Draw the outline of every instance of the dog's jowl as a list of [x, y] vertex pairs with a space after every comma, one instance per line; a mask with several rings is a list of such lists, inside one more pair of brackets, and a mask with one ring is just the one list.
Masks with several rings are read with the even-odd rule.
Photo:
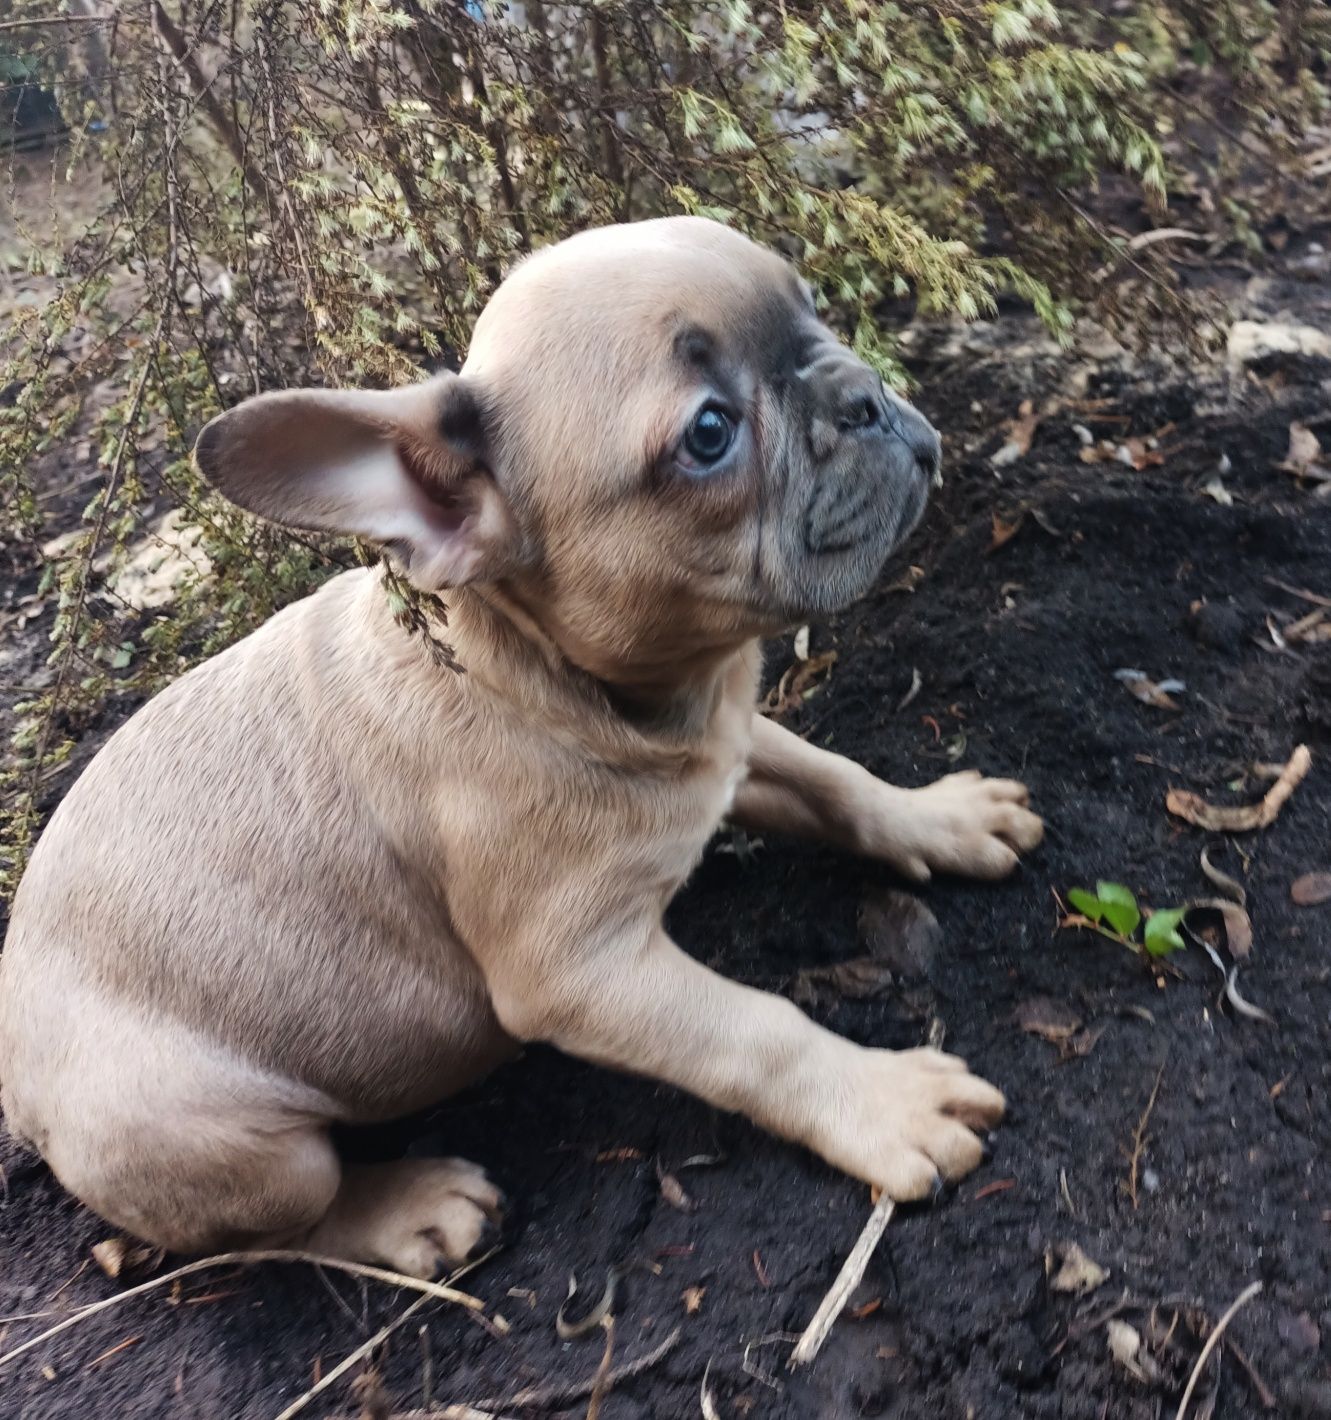
[[1020, 784], [959, 773], [921, 790], [898, 790], [754, 714], [760, 638], [858, 598], [920, 515], [940, 455], [936, 432], [819, 322], [807, 289], [787, 263], [721, 226], [683, 217], [588, 232], [527, 259], [483, 312], [463, 371], [393, 392], [288, 391], [254, 398], [209, 424], [197, 443], [199, 467], [227, 498], [279, 524], [370, 539], [422, 590], [445, 590], [459, 674], [395, 622], [376, 570], [349, 571], [170, 687], [111, 738], [54, 814], [21, 884], [0, 969], [0, 1080], [8, 1126], [39, 1149], [67, 1188], [119, 1227], [174, 1250], [295, 1244], [428, 1277], [478, 1247], [502, 1206], [481, 1168], [457, 1158], [344, 1168], [329, 1141], [330, 1125], [396, 1117], [457, 1091], [532, 1040], [668, 1082], [754, 1120], [904, 1200], [974, 1167], [1003, 1098], [949, 1055], [860, 1048], [815, 1025], [787, 1000], [731, 983], [693, 961], [662, 930], [662, 913], [724, 815], [745, 826], [827, 839], [921, 881], [936, 871], [999, 877], [1042, 835]]

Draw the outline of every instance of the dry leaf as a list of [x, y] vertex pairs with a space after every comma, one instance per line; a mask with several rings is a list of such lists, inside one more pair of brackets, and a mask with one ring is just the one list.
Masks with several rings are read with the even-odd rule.
[[1183, 692], [1186, 688], [1183, 682], [1173, 678], [1155, 682], [1139, 670], [1123, 669], [1115, 672], [1115, 676], [1135, 698], [1156, 708], [1177, 711], [1183, 709], [1171, 695]]
[[838, 653], [833, 649], [806, 660], [794, 662], [783, 674], [779, 683], [767, 696], [762, 708], [765, 714], [778, 717], [797, 707], [818, 690], [837, 659]]
[[123, 1236], [114, 1236], [92, 1246], [91, 1251], [93, 1258], [104, 1273], [112, 1279], [118, 1279], [143, 1270], [157, 1261], [162, 1255], [158, 1249], [135, 1243]]
[[1172, 789], [1166, 795], [1166, 807], [1170, 813], [1208, 831], [1223, 833], [1251, 831], [1268, 827], [1276, 818], [1285, 804], [1311, 768], [1311, 754], [1306, 746], [1300, 745], [1295, 750], [1279, 777], [1261, 801], [1252, 805], [1229, 807], [1212, 806], [1194, 792]]
[[861, 905], [858, 916], [858, 934], [874, 960], [882, 964], [902, 980], [920, 980], [929, 978], [942, 942], [942, 931], [936, 918], [928, 906], [914, 894], [896, 890], [879, 890], [867, 895]]
[[1219, 473], [1213, 475], [1207, 483], [1203, 485], [1201, 490], [1203, 494], [1213, 499], [1217, 504], [1227, 507], [1232, 506], [1234, 502], [1233, 496], [1225, 486]]
[[600, 1152], [595, 1156], [594, 1163], [626, 1162], [642, 1160], [645, 1156], [642, 1150], [631, 1146], [621, 1146], [621, 1147]]
[[989, 459], [994, 468], [1009, 466], [1029, 452], [1034, 436], [1044, 416], [1035, 411], [1032, 401], [1027, 399], [1019, 407], [1018, 418], [1005, 423], [1006, 441]]
[[829, 967], [807, 968], [797, 974], [791, 994], [793, 1000], [802, 1005], [814, 1005], [820, 998], [823, 988], [845, 999], [858, 1000], [874, 999], [883, 995], [892, 987], [894, 978], [890, 969], [882, 962], [866, 957], [845, 961]]
[[672, 1173], [664, 1173], [659, 1176], [661, 1197], [667, 1204], [681, 1212], [691, 1213], [697, 1210], [697, 1204]]
[[1204, 874], [1224, 897], [1241, 906], [1246, 906], [1246, 890], [1240, 882], [1215, 866], [1210, 860], [1209, 848], [1203, 847], [1200, 857], [1200, 866]]
[[992, 531], [991, 541], [987, 551], [992, 552], [1002, 547], [1015, 536], [1020, 529], [1024, 521], [1024, 511], [1019, 512], [1013, 521], [1005, 521], [996, 510], [991, 513]]
[[1131, 1325], [1116, 1318], [1107, 1322], [1107, 1335], [1110, 1352], [1114, 1360], [1140, 1381], [1149, 1381], [1159, 1375], [1159, 1369], [1152, 1357], [1144, 1350], [1140, 1333]]
[[1071, 1039], [1082, 1026], [1082, 1019], [1066, 1004], [1047, 997], [1035, 997], [1018, 1005], [1015, 1015], [1017, 1023], [1023, 1031], [1037, 1035], [1049, 1042], [1058, 1045]]
[[1110, 1275], [1108, 1271], [1093, 1260], [1075, 1243], [1055, 1244], [1046, 1256], [1046, 1273], [1053, 1271], [1055, 1260], [1058, 1264], [1058, 1269], [1050, 1279], [1049, 1285], [1052, 1291], [1077, 1296], [1085, 1296], [1103, 1284]]
[[1227, 947], [1232, 958], [1239, 960], [1245, 959], [1250, 953], [1253, 937], [1251, 921], [1244, 907], [1235, 901], [1223, 899], [1201, 899], [1187, 903], [1185, 921], [1195, 912], [1216, 912], [1221, 918]]
[[1290, 894], [1292, 902], [1299, 906], [1315, 906], [1331, 901], [1331, 872], [1312, 872], [1301, 876], [1291, 885]]
[[1316, 477], [1322, 473], [1331, 478], [1331, 470], [1319, 469], [1321, 450], [1318, 439], [1311, 429], [1298, 421], [1292, 421], [1289, 427], [1289, 444], [1285, 460], [1277, 467], [1298, 477]]
[[704, 1287], [696, 1286], [683, 1289], [682, 1300], [687, 1315], [696, 1315], [701, 1309], [706, 1290]]

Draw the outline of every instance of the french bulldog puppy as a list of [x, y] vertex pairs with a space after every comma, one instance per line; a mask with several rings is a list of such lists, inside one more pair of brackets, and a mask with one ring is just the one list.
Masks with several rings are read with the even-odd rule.
[[284, 525], [372, 540], [418, 588], [448, 591], [449, 638], [466, 673], [442, 667], [394, 619], [376, 570], [349, 571], [179, 680], [112, 736], [54, 814], [21, 883], [0, 968], [0, 1078], [9, 1129], [36, 1145], [67, 1189], [120, 1228], [173, 1251], [296, 1245], [429, 1278], [485, 1243], [502, 1201], [478, 1165], [452, 1158], [344, 1168], [329, 1140], [330, 1124], [399, 1117], [462, 1089], [532, 1040], [666, 1082], [757, 1122], [903, 1201], [973, 1169], [1004, 1107], [1001, 1093], [937, 1051], [864, 1049], [816, 1025], [787, 1000], [722, 979], [670, 941], [661, 916], [721, 821], [826, 839], [921, 882], [936, 871], [1000, 878], [1042, 837], [1021, 784], [962, 772], [920, 790], [897, 789], [755, 714], [760, 638], [843, 607], [862, 594], [920, 515], [941, 454], [936, 432], [819, 322], [807, 286], [774, 254], [705, 219], [673, 218], [586, 232], [523, 261], [483, 311], [463, 371], [390, 392], [303, 390], [260, 395], [212, 421], [197, 442], [199, 468], [234, 503]]

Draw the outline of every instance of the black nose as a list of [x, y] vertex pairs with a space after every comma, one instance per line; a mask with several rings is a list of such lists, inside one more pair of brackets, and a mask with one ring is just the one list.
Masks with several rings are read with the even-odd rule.
[[941, 465], [941, 439], [932, 424], [913, 406], [889, 392], [887, 410], [887, 423], [891, 429], [910, 449], [922, 470], [931, 478], [936, 475]]

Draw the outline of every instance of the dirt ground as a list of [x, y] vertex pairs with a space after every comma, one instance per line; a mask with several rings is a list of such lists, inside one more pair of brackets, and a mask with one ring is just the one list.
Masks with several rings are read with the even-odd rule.
[[[1294, 906], [1290, 883], [1331, 865], [1331, 641], [1279, 646], [1272, 634], [1320, 605], [1278, 585], [1331, 597], [1331, 498], [1281, 468], [1297, 420], [1331, 449], [1331, 357], [1241, 350], [1190, 372], [1123, 354], [1101, 336], [1059, 353], [1020, 315], [981, 327], [912, 331], [910, 363], [948, 446], [947, 479], [922, 530], [864, 606], [813, 633], [811, 653], [838, 652], [829, 681], [789, 716], [794, 728], [906, 785], [964, 766], [1026, 778], [1050, 835], [1014, 881], [990, 888], [941, 881], [918, 895], [942, 929], [901, 938], [901, 886], [880, 868], [794, 844], [721, 837], [669, 916], [678, 941], [726, 974], [807, 1000], [813, 1015], [856, 1040], [898, 1047], [938, 1038], [1007, 1091], [1012, 1109], [986, 1166], [933, 1206], [901, 1212], [815, 1366], [792, 1376], [784, 1361], [868, 1216], [868, 1192], [804, 1154], [672, 1091], [538, 1050], [427, 1117], [346, 1141], [356, 1154], [459, 1152], [492, 1168], [516, 1202], [508, 1246], [462, 1283], [507, 1323], [499, 1334], [432, 1300], [381, 1347], [368, 1394], [359, 1363], [304, 1410], [306, 1416], [382, 1415], [462, 1401], [502, 1415], [585, 1414], [604, 1336], [560, 1342], [553, 1326], [572, 1272], [594, 1293], [610, 1265], [635, 1263], [616, 1301], [612, 1368], [630, 1367], [603, 1401], [602, 1420], [878, 1416], [901, 1420], [1147, 1420], [1174, 1415], [1207, 1331], [1250, 1282], [1264, 1289], [1233, 1321], [1192, 1402], [1191, 1417], [1331, 1416], [1331, 905]], [[2, 1417], [273, 1417], [411, 1303], [408, 1293], [292, 1264], [204, 1272], [94, 1317], [0, 1369]], [[110, 1230], [63, 1194], [42, 1163], [0, 1144], [0, 1354], [117, 1289], [88, 1259]], [[1159, 908], [1213, 893], [1198, 864], [1208, 841], [1216, 862], [1243, 880], [1256, 939], [1240, 987], [1272, 1022], [1241, 1017], [1220, 1001], [1221, 975], [1195, 945], [1158, 971], [1104, 938], [1058, 926], [1057, 895], [1105, 877]], [[1331, 231], [1307, 230], [1260, 270], [1199, 269], [1244, 320], [1331, 329]], [[1298, 743], [1312, 748], [1314, 770], [1266, 831], [1216, 840], [1165, 812], [1171, 786], [1229, 804], [1262, 796], [1253, 763], [1285, 761]], [[1108, 1274], [1085, 1296], [1057, 1289], [1049, 1263], [1074, 1242]], [[1140, 702], [1115, 672], [1182, 680], [1174, 711]], [[1045, 415], [1024, 455], [992, 462], [1026, 399]], [[9, 619], [8, 665], [39, 663], [41, 626]], [[1079, 425], [1135, 462], [1085, 462]], [[11, 610], [32, 588], [15, 560], [0, 605]], [[877, 970], [800, 976], [869, 955]], [[531, 1386], [553, 1392], [545, 1407], [504, 1403]], [[665, 1195], [662, 1172], [687, 1191], [691, 1212]], [[792, 660], [790, 639], [770, 651], [774, 675]]]

